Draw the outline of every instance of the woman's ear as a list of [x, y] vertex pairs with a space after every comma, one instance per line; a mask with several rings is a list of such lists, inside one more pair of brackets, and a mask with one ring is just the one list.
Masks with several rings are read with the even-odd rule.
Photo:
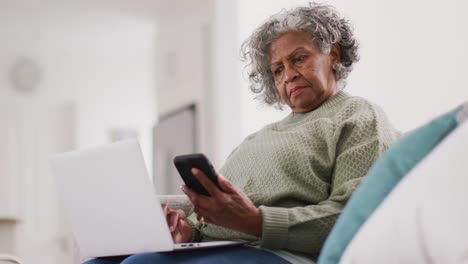
[[340, 49], [339, 45], [335, 43], [334, 45], [333, 43], [330, 49], [330, 55], [332, 59], [332, 65], [337, 64], [335, 63], [340, 63], [341, 59], [340, 54]]

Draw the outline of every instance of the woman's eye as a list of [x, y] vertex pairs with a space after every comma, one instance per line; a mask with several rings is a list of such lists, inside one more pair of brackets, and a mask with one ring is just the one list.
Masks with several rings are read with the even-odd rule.
[[274, 75], [279, 75], [283, 70], [283, 66], [281, 66], [277, 68], [274, 70]]
[[303, 55], [299, 55], [301, 56], [295, 56], [293, 59], [293, 63], [295, 63], [302, 62], [305, 58], [305, 56]]

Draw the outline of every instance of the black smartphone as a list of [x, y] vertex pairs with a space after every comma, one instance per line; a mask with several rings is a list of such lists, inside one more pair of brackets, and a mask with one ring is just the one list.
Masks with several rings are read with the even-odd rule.
[[194, 176], [191, 171], [192, 168], [196, 168], [202, 171], [217, 187], [221, 189], [217, 179], [217, 174], [207, 157], [203, 154], [199, 153], [194, 154], [182, 155], [174, 157], [174, 164], [186, 185], [191, 189], [198, 193], [203, 195], [210, 196], [208, 192]]

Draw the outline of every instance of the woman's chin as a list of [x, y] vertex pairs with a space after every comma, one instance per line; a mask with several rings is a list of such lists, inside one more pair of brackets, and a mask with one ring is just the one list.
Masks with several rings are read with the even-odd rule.
[[292, 107], [291, 108], [293, 112], [298, 113], [302, 113], [309, 112], [317, 108], [317, 103], [313, 100], [302, 100], [302, 98], [294, 98], [292, 101]]
[[292, 112], [297, 113], [306, 113], [314, 110], [315, 108], [311, 106], [297, 106], [293, 108], [291, 108], [292, 110]]

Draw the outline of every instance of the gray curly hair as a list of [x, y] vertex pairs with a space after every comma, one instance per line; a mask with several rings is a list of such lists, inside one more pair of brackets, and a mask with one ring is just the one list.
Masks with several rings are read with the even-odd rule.
[[269, 51], [271, 43], [283, 34], [292, 31], [307, 32], [316, 45], [324, 52], [329, 53], [332, 44], [337, 44], [340, 51], [340, 62], [333, 66], [334, 72], [338, 85], [337, 89], [341, 90], [345, 88], [347, 75], [351, 72], [353, 64], [359, 60], [358, 47], [358, 43], [354, 35], [352, 26], [348, 20], [340, 17], [336, 10], [331, 6], [317, 3], [309, 3], [309, 5], [304, 7], [298, 7], [288, 10], [284, 9], [269, 18], [266, 22], [256, 29], [248, 39], [244, 41], [241, 47], [241, 60], [246, 63], [250, 84], [251, 91], [258, 94], [257, 99], [261, 99], [267, 104], [271, 105], [277, 103], [279, 108], [281, 108], [281, 98], [275, 86], [273, 75], [270, 68], [270, 64]]

